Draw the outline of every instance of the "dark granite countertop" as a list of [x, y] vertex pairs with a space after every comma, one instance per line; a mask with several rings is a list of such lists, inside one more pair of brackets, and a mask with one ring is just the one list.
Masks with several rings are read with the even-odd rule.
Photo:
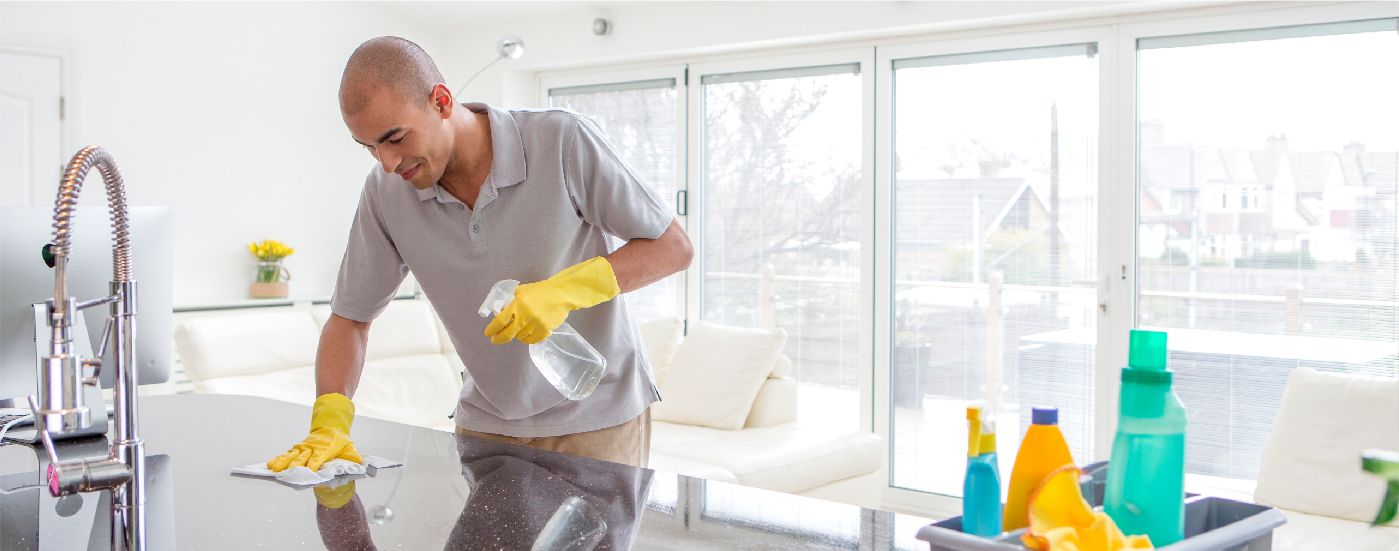
[[[230, 468], [261, 462], [304, 437], [309, 417], [308, 407], [253, 397], [210, 395], [142, 397], [140, 429], [148, 454], [148, 542], [151, 549], [530, 549], [537, 540], [555, 535], [555, 528], [602, 534], [596, 549], [918, 549], [914, 533], [929, 520], [803, 497], [468, 438], [444, 432], [361, 417], [357, 419], [352, 434], [360, 452], [403, 462], [403, 467], [373, 470], [338, 488], [295, 488], [272, 480], [230, 475]], [[108, 548], [106, 493], [56, 499], [37, 486], [42, 450], [14, 443], [0, 448], [0, 550]], [[105, 454], [105, 438], [62, 444], [64, 457]]]

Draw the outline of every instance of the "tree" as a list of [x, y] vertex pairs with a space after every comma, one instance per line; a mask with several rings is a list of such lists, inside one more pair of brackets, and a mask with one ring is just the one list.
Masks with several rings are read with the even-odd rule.
[[705, 200], [706, 239], [724, 243], [720, 270], [756, 273], [765, 264], [777, 264], [781, 271], [819, 268], [821, 252], [832, 252], [839, 244], [855, 239], [858, 211], [859, 167], [797, 159], [792, 150], [792, 140], [821, 105], [828, 92], [828, 83], [817, 79], [774, 79], [706, 85], [705, 94], [705, 143], [703, 163], [707, 188]]

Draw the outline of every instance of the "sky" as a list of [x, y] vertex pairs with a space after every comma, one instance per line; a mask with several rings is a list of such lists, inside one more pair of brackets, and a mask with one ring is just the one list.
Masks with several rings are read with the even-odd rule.
[[[1269, 136], [1285, 135], [1294, 151], [1339, 151], [1346, 143], [1361, 142], [1371, 151], [1399, 151], [1399, 33], [1387, 31], [1176, 48], [1142, 50], [1139, 55], [1138, 120], [1163, 123], [1168, 142], [1237, 149], [1261, 149]], [[1053, 58], [900, 69], [895, 75], [895, 148], [900, 160], [900, 178], [946, 177], [947, 144], [974, 138], [994, 150], [1015, 155], [1034, 167], [1047, 166], [1049, 104], [1058, 105], [1061, 161], [1065, 177], [1085, 181], [1095, 159], [1099, 103], [1097, 57], [1069, 56]], [[790, 142], [789, 150], [800, 159], [834, 164], [859, 163], [859, 152], [846, 137], [860, 131], [860, 89], [858, 76], [823, 76], [830, 86], [824, 103]], [[958, 176], [976, 176], [975, 166], [966, 166]], [[1023, 176], [1024, 167], [1008, 170]]]
[[1140, 120], [1164, 122], [1168, 142], [1235, 148], [1259, 149], [1269, 135], [1286, 135], [1291, 149], [1306, 151], [1337, 151], [1351, 141], [1361, 142], [1371, 151], [1399, 151], [1399, 32], [1387, 31], [1177, 48], [1143, 50], [1139, 56]]

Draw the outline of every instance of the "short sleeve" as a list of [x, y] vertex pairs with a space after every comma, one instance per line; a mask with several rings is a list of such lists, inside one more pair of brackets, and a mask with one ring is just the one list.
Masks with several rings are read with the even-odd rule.
[[354, 321], [370, 322], [378, 315], [393, 297], [408, 272], [407, 268], [388, 232], [379, 207], [372, 174], [362, 192], [358, 208], [351, 227], [347, 244], [338, 275], [332, 300], [331, 309], [334, 314]]
[[566, 186], [584, 220], [613, 236], [625, 240], [637, 238], [655, 239], [661, 236], [673, 220], [673, 215], [669, 208], [604, 139], [596, 124], [579, 115], [571, 136], [564, 136], [564, 174]]

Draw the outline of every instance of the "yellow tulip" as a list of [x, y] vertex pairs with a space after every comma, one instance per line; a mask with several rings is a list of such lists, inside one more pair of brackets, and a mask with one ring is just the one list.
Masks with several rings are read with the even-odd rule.
[[293, 248], [277, 240], [266, 239], [259, 242], [253, 242], [248, 245], [248, 251], [260, 260], [267, 261], [275, 261], [289, 256], [295, 252]]

